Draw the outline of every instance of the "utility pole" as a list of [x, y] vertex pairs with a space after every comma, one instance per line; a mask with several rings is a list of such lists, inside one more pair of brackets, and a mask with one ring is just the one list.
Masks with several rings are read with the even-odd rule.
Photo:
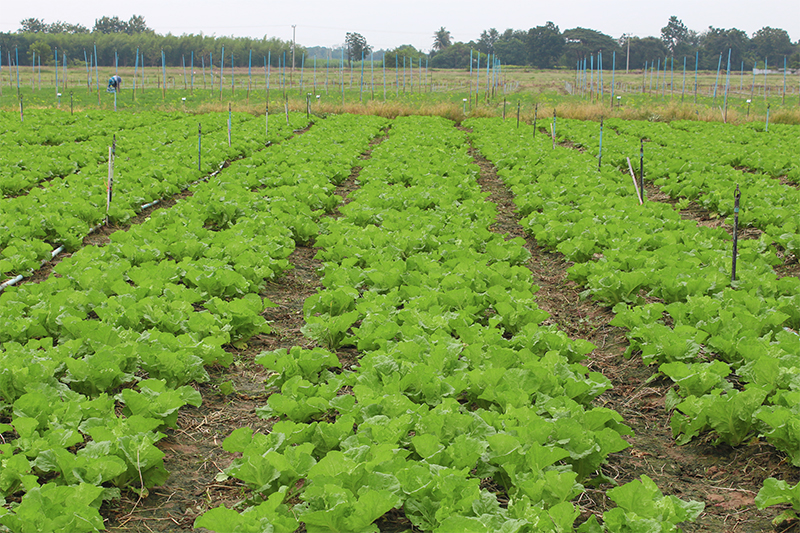
[[627, 42], [626, 64], [626, 74], [628, 74], [629, 68], [630, 47], [630, 34], [626, 34]]
[[296, 25], [292, 25], [293, 30], [292, 53], [292, 68], [290, 72], [290, 89], [292, 85], [292, 75], [294, 71], [295, 67], [295, 58], [296, 38], [295, 40]]

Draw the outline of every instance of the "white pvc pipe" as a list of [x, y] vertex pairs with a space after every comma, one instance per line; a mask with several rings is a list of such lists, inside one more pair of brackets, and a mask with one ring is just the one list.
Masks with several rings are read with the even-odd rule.
[[8, 287], [14, 285], [23, 279], [23, 275], [19, 275], [14, 278], [0, 284], [0, 293]]
[[160, 203], [160, 199], [158, 199], [154, 201], [143, 205], [141, 206], [141, 210], [144, 210], [157, 204]]

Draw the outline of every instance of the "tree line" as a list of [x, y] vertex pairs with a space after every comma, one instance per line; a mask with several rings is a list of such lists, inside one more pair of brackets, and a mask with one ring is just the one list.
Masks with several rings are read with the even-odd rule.
[[[574, 68], [579, 62], [603, 52], [603, 69], [612, 69], [612, 56], [616, 56], [616, 67], [640, 69], [648, 62], [671, 57], [677, 61], [687, 57], [687, 64], [693, 68], [696, 57], [699, 69], [707, 70], [716, 69], [722, 55], [724, 69], [730, 49], [731, 67], [752, 69], [756, 65], [763, 67], [765, 59], [769, 67], [782, 68], [785, 56], [789, 68], [800, 68], [800, 41], [793, 43], [785, 29], [764, 27], [749, 36], [742, 30], [710, 27], [701, 33], [688, 29], [677, 16], [672, 16], [662, 29], [660, 37], [624, 35], [616, 39], [599, 31], [580, 27], [562, 31], [552, 22], [525, 30], [508, 29], [501, 33], [495, 28], [483, 31], [477, 40], [466, 42], [452, 42], [450, 32], [441, 26], [434, 34], [430, 59], [432, 66], [439, 68], [469, 68], [470, 50], [477, 53], [495, 55], [503, 64], [529, 66], [542, 69], [563, 67]], [[405, 56], [418, 56], [423, 53], [408, 44], [386, 54], [401, 53]]]
[[[765, 60], [770, 67], [781, 68], [786, 56], [789, 68], [800, 68], [800, 41], [793, 43], [785, 29], [764, 27], [749, 36], [742, 30], [710, 27], [701, 33], [689, 29], [674, 15], [662, 29], [660, 37], [625, 35], [615, 38], [596, 30], [578, 27], [562, 31], [552, 22], [525, 30], [508, 29], [501, 33], [495, 28], [484, 30], [476, 41], [454, 42], [449, 31], [442, 27], [434, 33], [430, 52], [425, 52], [410, 45], [403, 45], [379, 55], [387, 67], [401, 66], [405, 61], [414, 65], [425, 63], [434, 68], [469, 68], [471, 60], [484, 66], [490, 54], [506, 65], [518, 65], [539, 68], [574, 68], [585, 59], [595, 58], [602, 51], [604, 69], [611, 69], [614, 56], [618, 68], [640, 69], [648, 62], [670, 58], [679, 63], [685, 56], [688, 68], [694, 68], [695, 57], [700, 69], [711, 70], [727, 60], [729, 49], [732, 68], [763, 67]], [[41, 19], [23, 19], [17, 32], [0, 33], [0, 64], [14, 63], [52, 65], [55, 61], [57, 48], [60, 64], [65, 54], [70, 65], [82, 65], [97, 51], [96, 61], [103, 66], [134, 66], [137, 58], [149, 66], [161, 65], [162, 53], [168, 66], [189, 65], [193, 54], [196, 66], [212, 61], [219, 66], [224, 46], [226, 65], [243, 66], [252, 55], [254, 65], [261, 65], [268, 56], [273, 67], [292, 62], [292, 50], [298, 65], [307, 48], [277, 38], [219, 37], [200, 34], [162, 35], [155, 33], [141, 16], [133, 15], [128, 21], [106, 16], [96, 19], [92, 28], [60, 21], [48, 23]], [[350, 32], [345, 36], [344, 47], [347, 61], [358, 61], [369, 58], [372, 48], [360, 33]]]
[[[167, 35], [158, 34], [148, 27], [143, 17], [135, 15], [126, 21], [115, 17], [104, 17], [97, 19], [91, 31], [84, 26], [62, 22], [48, 23], [40, 19], [24, 19], [18, 32], [0, 33], [0, 64], [37, 65], [51, 65], [55, 63], [57, 49], [59, 65], [65, 56], [69, 66], [84, 66], [96, 52], [97, 65], [105, 66], [133, 67], [136, 63], [138, 49], [139, 65], [161, 66], [163, 52], [166, 66], [189, 66], [194, 56], [194, 67], [208, 66], [210, 61], [219, 67], [223, 48], [225, 53], [225, 66], [242, 66], [248, 64], [251, 54], [254, 67], [263, 66], [264, 58], [269, 57], [272, 66], [276, 67], [284, 62], [291, 66], [293, 42], [276, 38], [222, 37], [199, 34]], [[305, 48], [297, 45], [294, 50], [298, 65]]]

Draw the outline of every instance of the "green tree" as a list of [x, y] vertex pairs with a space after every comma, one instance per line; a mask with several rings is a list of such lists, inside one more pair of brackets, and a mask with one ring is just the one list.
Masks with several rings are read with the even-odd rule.
[[495, 52], [500, 60], [505, 64], [520, 65], [525, 65], [527, 62], [527, 53], [528, 49], [527, 42], [527, 32], [519, 30], [507, 29], [496, 42], [494, 46]]
[[556, 25], [549, 21], [543, 26], [539, 26], [529, 29], [527, 37], [529, 63], [538, 68], [551, 68], [556, 66], [563, 52], [564, 46], [564, 38]]
[[762, 60], [767, 59], [769, 65], [782, 66], [784, 56], [791, 56], [794, 51], [794, 47], [787, 32], [782, 29], [768, 27], [764, 27], [753, 34], [751, 41], [752, 50], [756, 60]]
[[383, 59], [384, 65], [389, 68], [394, 68], [396, 64], [402, 66], [404, 57], [412, 59], [416, 62], [429, 56], [421, 51], [417, 50], [414, 46], [407, 44], [398, 47], [385, 53]]
[[[578, 60], [594, 55], [602, 51], [604, 56], [610, 60], [613, 51], [619, 51], [619, 45], [613, 38], [596, 30], [581, 28], [575, 28], [563, 31], [563, 36], [565, 40], [565, 50], [564, 55], [567, 65], [572, 66], [576, 64]], [[609, 60], [606, 67], [611, 68], [611, 63]]]
[[440, 29], [435, 32], [434, 37], [434, 41], [432, 46], [432, 50], [439, 51], [443, 50], [452, 44], [450, 32], [442, 26]]
[[99, 19], [96, 19], [92, 31], [94, 33], [101, 33], [105, 34], [116, 33], [125, 33], [127, 28], [127, 23], [116, 16], [112, 17], [103, 16]]
[[372, 50], [371, 46], [367, 44], [367, 40], [360, 33], [348, 32], [345, 36], [344, 40], [345, 48], [347, 52], [347, 60], [351, 62], [356, 61], [361, 61], [361, 57], [367, 57]]
[[362, 57], [367, 57], [373, 48], [368, 44], [366, 40], [360, 33], [348, 32], [346, 35], [345, 43], [347, 55], [349, 61], [360, 61]]
[[663, 40], [651, 36], [646, 38], [630, 37], [630, 64], [631, 68], [644, 68], [646, 60], [649, 68], [650, 63], [665, 58], [668, 53], [668, 49]]
[[470, 46], [461, 42], [457, 42], [448, 47], [443, 50], [432, 55], [430, 62], [433, 68], [469, 68], [470, 58]]
[[719, 57], [722, 56], [722, 69], [726, 66], [729, 48], [731, 52], [731, 65], [738, 65], [745, 58], [750, 45], [750, 41], [746, 33], [735, 28], [728, 29], [715, 28], [710, 26], [708, 30], [701, 35], [700, 68], [708, 70], [716, 70], [720, 61]]
[[130, 19], [127, 22], [125, 28], [125, 33], [132, 34], [139, 34], [154, 31], [148, 27], [143, 16], [137, 15], [132, 15]]
[[677, 47], [686, 41], [689, 35], [689, 29], [675, 16], [671, 16], [666, 27], [661, 28], [661, 40], [670, 53], [674, 55]]
[[484, 30], [481, 34], [479, 39], [477, 43], [477, 47], [479, 51], [485, 54], [493, 53], [495, 44], [500, 37], [498, 30], [494, 28], [490, 28], [488, 31]]
[[42, 65], [51, 65], [55, 62], [54, 53], [51, 47], [47, 43], [42, 40], [36, 40], [28, 49], [27, 56], [30, 63], [34, 58], [33, 53], [38, 58], [37, 63], [41, 62]]
[[55, 34], [80, 34], [89, 32], [88, 28], [80, 24], [73, 24], [60, 21], [55, 22], [47, 25], [46, 33]]
[[20, 23], [20, 28], [18, 31], [21, 33], [43, 33], [47, 32], [47, 25], [43, 19], [33, 18], [25, 18]]

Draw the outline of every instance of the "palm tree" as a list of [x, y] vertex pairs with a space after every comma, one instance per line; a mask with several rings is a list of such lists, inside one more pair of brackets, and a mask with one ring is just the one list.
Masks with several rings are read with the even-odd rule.
[[433, 49], [439, 51], [451, 45], [451, 39], [450, 32], [443, 27], [439, 27], [441, 28], [435, 32], [434, 37]]

